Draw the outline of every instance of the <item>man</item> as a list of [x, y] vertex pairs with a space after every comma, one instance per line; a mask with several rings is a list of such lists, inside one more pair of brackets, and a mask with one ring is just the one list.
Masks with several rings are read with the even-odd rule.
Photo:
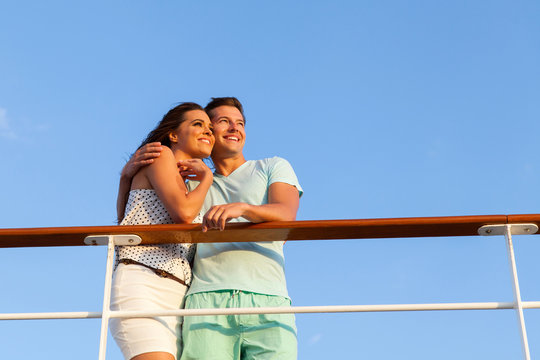
[[[242, 153], [246, 138], [245, 121], [242, 104], [235, 97], [213, 98], [205, 109], [213, 123], [215, 142], [211, 157], [215, 166], [214, 180], [203, 205], [203, 231], [210, 229], [224, 229], [227, 222], [244, 221], [254, 222], [295, 220], [302, 190], [292, 168], [286, 160], [277, 157], [255, 161], [247, 161]], [[185, 307], [189, 309], [208, 308], [290, 306], [284, 272], [283, 242], [259, 242], [253, 238], [253, 242], [198, 244], [193, 271], [193, 282], [186, 298]], [[202, 359], [297, 359], [297, 347], [295, 320], [292, 314], [217, 316], [190, 316], [184, 318], [183, 333], [184, 347], [181, 360]], [[150, 149], [140, 157], [145, 161], [156, 153]], [[189, 186], [192, 190], [198, 183], [190, 182]]]

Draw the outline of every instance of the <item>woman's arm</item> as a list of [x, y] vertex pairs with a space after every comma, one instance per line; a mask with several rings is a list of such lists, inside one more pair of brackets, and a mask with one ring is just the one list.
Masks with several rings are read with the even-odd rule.
[[200, 179], [200, 183], [198, 187], [192, 191], [188, 192], [183, 179], [178, 170], [177, 162], [170, 148], [164, 147], [159, 157], [145, 170], [145, 174], [153, 188], [162, 202], [175, 223], [191, 223], [198, 214], [202, 206], [206, 194], [212, 183], [213, 175], [210, 169], [199, 159], [193, 159], [182, 163], [186, 168]]
[[136, 173], [143, 167], [152, 163], [157, 156], [158, 158], [163, 148], [159, 142], [153, 142], [145, 145], [136, 151], [123, 168], [121, 173], [117, 201], [117, 218], [118, 224], [123, 219], [131, 185], [132, 180]]

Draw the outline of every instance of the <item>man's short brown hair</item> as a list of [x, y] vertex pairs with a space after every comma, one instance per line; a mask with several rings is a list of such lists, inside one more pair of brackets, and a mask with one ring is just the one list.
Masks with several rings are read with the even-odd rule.
[[237, 108], [240, 112], [245, 121], [245, 116], [243, 111], [243, 107], [240, 101], [235, 97], [218, 97], [214, 98], [211, 98], [211, 100], [204, 109], [211, 119], [212, 117], [212, 110], [218, 107], [223, 106], [229, 106]]

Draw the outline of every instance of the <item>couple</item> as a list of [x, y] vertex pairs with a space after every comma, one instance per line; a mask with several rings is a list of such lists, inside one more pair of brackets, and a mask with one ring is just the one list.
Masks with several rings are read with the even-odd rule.
[[[234, 97], [212, 98], [204, 109], [195, 103], [184, 103], [170, 110], [142, 144], [124, 168], [121, 176], [117, 207], [121, 224], [142, 224], [202, 222], [203, 231], [210, 229], [224, 229], [227, 222], [244, 221], [256, 222], [295, 220], [302, 190], [292, 168], [286, 160], [277, 157], [255, 161], [245, 161], [243, 147], [246, 139], [245, 120], [241, 103]], [[189, 309], [209, 308], [290, 306], [284, 272], [283, 242], [259, 242], [253, 238], [253, 242], [197, 244], [197, 250], [190, 244], [171, 244], [116, 247], [117, 260], [113, 281], [112, 310], [178, 309], [184, 305]], [[296, 359], [297, 347], [295, 322], [293, 314], [270, 314], [266, 315], [216, 316], [188, 316], [184, 318], [181, 340], [177, 335], [178, 319], [171, 317], [135, 319], [111, 319], [111, 332], [126, 359], [155, 360], [194, 359]], [[215, 168], [214, 173], [200, 160], [211, 155]]]

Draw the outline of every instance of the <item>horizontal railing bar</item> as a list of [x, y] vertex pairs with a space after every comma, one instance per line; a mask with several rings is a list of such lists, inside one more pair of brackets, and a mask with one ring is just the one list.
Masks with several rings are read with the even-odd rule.
[[230, 242], [232, 238], [236, 242], [294, 240], [322, 240], [345, 239], [390, 238], [457, 236], [471, 236], [478, 235], [478, 229], [483, 225], [525, 222], [540, 225], [540, 214], [527, 214], [523, 215], [498, 215], [398, 218], [304, 221], [270, 222], [256, 224], [248, 223], [229, 223], [225, 231], [213, 230], [203, 233], [199, 224], [178, 224], [66, 227], [0, 229], [0, 248], [15, 247], [68, 246], [83, 246], [85, 236], [94, 235], [136, 234], [143, 239], [142, 244], [175, 243], [180, 242], [197, 243]]
[[[189, 316], [222, 315], [267, 314], [312, 313], [335, 313], [358, 312], [387, 312], [410, 311], [432, 311], [455, 310], [491, 310], [514, 309], [514, 302], [474, 302], [472, 303], [443, 303], [421, 304], [392, 304], [370, 305], [340, 305], [318, 306], [272, 307], [245, 308], [205, 309], [189, 309], [167, 310], [143, 311], [110, 311], [110, 318], [148, 317], [167, 316]], [[53, 319], [74, 319], [101, 318], [101, 312], [50, 312], [48, 313], [22, 313], [0, 314], [0, 320], [30, 320]], [[529, 301], [523, 303], [523, 309], [540, 309], [540, 301]]]
[[8, 313], [0, 314], [0, 320], [40, 320], [63, 319], [78, 319], [97, 318], [101, 318], [102, 314], [101, 312], [44, 312], [42, 313]]

